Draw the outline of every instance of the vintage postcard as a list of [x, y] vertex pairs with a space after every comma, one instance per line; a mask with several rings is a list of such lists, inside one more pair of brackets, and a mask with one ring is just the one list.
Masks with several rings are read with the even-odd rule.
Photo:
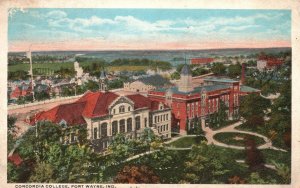
[[223, 1], [208, 4], [180, 1], [163, 3], [144, 1], [146, 3], [122, 2], [117, 6], [104, 1], [63, 3], [54, 1], [47, 2], [37, 1], [28, 2], [4, 1], [1, 17], [4, 24], [1, 41], [5, 41], [1, 69], [3, 86], [1, 106], [3, 134], [1, 164], [1, 187], [27, 188], [32, 187], [66, 188], [176, 186], [227, 186], [232, 187], [241, 184], [246, 187], [256, 186], [299, 187], [299, 132], [295, 118], [297, 99], [292, 99], [297, 93], [294, 83], [297, 75], [291, 73], [297, 69], [297, 57], [299, 50], [299, 26], [294, 23], [299, 20], [299, 2], [274, 1], [277, 5], [247, 1], [232, 2], [232, 7]]

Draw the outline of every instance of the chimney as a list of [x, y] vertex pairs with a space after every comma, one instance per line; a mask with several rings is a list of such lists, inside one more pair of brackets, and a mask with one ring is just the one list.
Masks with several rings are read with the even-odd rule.
[[242, 85], [245, 83], [245, 72], [246, 64], [244, 63], [242, 63], [242, 68], [241, 77], [241, 81], [240, 81]]

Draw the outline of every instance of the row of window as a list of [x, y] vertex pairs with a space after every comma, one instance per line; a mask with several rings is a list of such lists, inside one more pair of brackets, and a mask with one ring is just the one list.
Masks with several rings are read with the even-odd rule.
[[157, 127], [158, 133], [160, 133], [164, 131], [168, 131], [168, 124], [164, 125], [162, 125]]
[[162, 121], [167, 121], [169, 118], [169, 114], [164, 114], [162, 115], [158, 115], [154, 116], [154, 123], [158, 123]]
[[[127, 125], [127, 130], [125, 130], [125, 119], [120, 120], [119, 122], [117, 121], [113, 121], [112, 124], [112, 135], [116, 135], [117, 133], [121, 133], [130, 132], [133, 130], [132, 127], [132, 118], [128, 118], [126, 121]], [[107, 135], [107, 128], [108, 124], [105, 122], [100, 124], [100, 137], [106, 137]], [[135, 128], [136, 130], [140, 130], [141, 126], [141, 121], [140, 116], [136, 116], [138, 117], [135, 117]], [[98, 137], [98, 127], [95, 127], [93, 131], [93, 139], [97, 139]], [[147, 127], [147, 118], [144, 119], [145, 127]], [[119, 131], [118, 129], [119, 126]]]
[[[121, 105], [118, 110], [119, 110], [119, 113], [124, 113], [125, 111], [125, 106], [123, 105]], [[129, 106], [127, 109], [128, 113], [129, 112], [131, 111], [131, 107]], [[117, 113], [115, 108], [114, 110], [113, 108], [113, 114], [116, 114]]]

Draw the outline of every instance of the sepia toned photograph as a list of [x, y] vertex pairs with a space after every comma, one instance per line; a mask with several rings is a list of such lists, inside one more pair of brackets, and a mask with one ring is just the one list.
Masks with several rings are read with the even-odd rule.
[[291, 185], [292, 165], [292, 77], [292, 11], [287, 9], [256, 9], [152, 8], [9, 8], [7, 14], [7, 104], [7, 156], [7, 184], [33, 183], [54, 184], [105, 184], [118, 186], [120, 184], [198, 184]]

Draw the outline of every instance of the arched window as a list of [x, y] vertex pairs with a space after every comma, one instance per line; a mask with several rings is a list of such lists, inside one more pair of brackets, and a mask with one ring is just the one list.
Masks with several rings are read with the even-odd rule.
[[119, 108], [119, 113], [124, 113], [125, 112], [125, 108], [122, 104]]
[[101, 137], [106, 137], [107, 135], [107, 123], [102, 123], [100, 128], [101, 130]]
[[132, 130], [132, 118], [128, 118], [127, 121], [127, 132], [131, 132]]
[[125, 120], [123, 119], [121, 120], [120, 120], [119, 124], [120, 122], [120, 133], [124, 133], [125, 131]]
[[112, 124], [112, 135], [116, 135], [118, 132], [118, 122], [117, 121], [113, 121]]
[[139, 130], [141, 125], [140, 122], [141, 124], [140, 120], [141, 122], [140, 117], [141, 116], [138, 116], [136, 117], [135, 118], [136, 130]]

